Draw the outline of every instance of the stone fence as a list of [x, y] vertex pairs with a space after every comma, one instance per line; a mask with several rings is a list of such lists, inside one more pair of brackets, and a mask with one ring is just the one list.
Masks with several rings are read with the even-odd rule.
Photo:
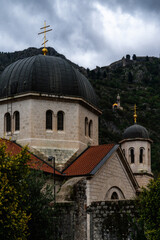
[[141, 236], [145, 237], [144, 236], [142, 228], [139, 225], [137, 221], [137, 213], [136, 206], [137, 202], [132, 200], [113, 200], [115, 201], [110, 201], [94, 202], [89, 206], [87, 210], [88, 214], [90, 214], [90, 240], [138, 240], [143, 239], [139, 237]]

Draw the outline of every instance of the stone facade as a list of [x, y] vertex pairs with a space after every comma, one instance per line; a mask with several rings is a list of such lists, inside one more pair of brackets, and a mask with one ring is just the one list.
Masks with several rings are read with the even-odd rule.
[[[126, 141], [121, 144], [121, 147], [123, 151], [124, 149], [124, 153], [128, 161], [133, 172], [134, 173], [138, 173], [142, 171], [146, 172], [151, 173], [151, 145], [149, 141], [141, 140], [135, 140], [137, 139], [130, 141]], [[133, 148], [134, 149], [135, 161], [134, 163], [131, 163], [130, 155], [130, 151], [129, 150]], [[143, 158], [143, 163], [140, 163], [139, 159], [140, 153], [140, 149], [142, 148], [144, 149]]]
[[92, 178], [88, 179], [87, 184], [87, 203], [88, 207], [92, 202], [98, 201], [102, 201], [111, 199], [111, 194], [113, 191], [117, 193], [120, 200], [121, 199], [132, 199], [136, 196], [136, 192], [134, 187], [131, 182], [127, 173], [121, 162], [117, 152], [116, 152], [109, 158], [103, 166]]
[[[140, 139], [128, 140], [127, 139], [121, 141], [121, 147], [124, 154], [133, 172], [140, 187], [145, 186], [143, 187], [147, 186], [150, 180], [153, 179], [153, 175], [151, 171], [151, 140]], [[133, 149], [134, 153], [134, 162], [132, 162], [131, 157], [131, 149]], [[141, 149], [143, 149], [143, 153], [140, 161], [140, 153]]]
[[[27, 96], [12, 98], [11, 103], [4, 100], [0, 102], [1, 115], [0, 118], [0, 123], [2, 127], [0, 129], [0, 136], [3, 137], [10, 138], [17, 141], [20, 145], [27, 145], [27, 144], [31, 147], [43, 152], [43, 153], [48, 155], [55, 154], [56, 161], [60, 163], [64, 163], [77, 152], [77, 154], [81, 153], [89, 145], [98, 145], [98, 112], [90, 105], [83, 101], [83, 105], [81, 105], [81, 101], [76, 101], [70, 99], [66, 99], [59, 97], [58, 99], [52, 96], [48, 97], [42, 96], [38, 94], [31, 96]], [[12, 116], [12, 127], [11, 132], [5, 132], [5, 123], [4, 116], [8, 111]], [[64, 114], [64, 127], [63, 131], [57, 130], [57, 113], [61, 110]], [[46, 130], [46, 111], [50, 109], [53, 113], [52, 123], [53, 129], [51, 130]], [[14, 120], [13, 116], [15, 111], [18, 111], [20, 115], [20, 131], [14, 131]], [[85, 135], [85, 117], [92, 121], [92, 136]], [[58, 150], [63, 150], [61, 155], [59, 154]]]
[[144, 187], [147, 186], [151, 179], [153, 179], [153, 175], [151, 174], [140, 172], [142, 173], [136, 174], [134, 174], [137, 181], [140, 187]]

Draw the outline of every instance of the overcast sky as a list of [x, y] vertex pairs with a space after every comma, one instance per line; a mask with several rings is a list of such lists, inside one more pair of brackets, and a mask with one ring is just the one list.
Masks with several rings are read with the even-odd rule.
[[141, 56], [160, 56], [160, 0], [42, 0], [1, 0], [0, 21], [0, 52], [12, 52], [16, 50], [22, 50], [31, 47], [40, 47], [43, 40], [43, 36], [37, 34], [43, 25], [45, 19], [47, 24], [51, 25], [52, 31], [47, 34], [48, 41], [47, 46], [50, 46], [60, 53], [65, 55], [67, 58], [81, 66], [92, 69], [98, 66], [105, 66], [115, 61], [120, 59], [127, 54]]

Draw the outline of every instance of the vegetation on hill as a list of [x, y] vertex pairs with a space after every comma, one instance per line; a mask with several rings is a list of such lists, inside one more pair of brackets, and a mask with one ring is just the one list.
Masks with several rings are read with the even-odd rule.
[[[138, 116], [137, 123], [146, 127], [149, 132], [150, 137], [153, 141], [152, 148], [152, 168], [156, 176], [160, 171], [160, 153], [159, 149], [160, 143], [160, 126], [159, 122], [160, 112], [160, 59], [153, 57], [138, 57], [134, 54], [131, 61], [130, 54], [109, 66], [98, 68], [91, 70], [82, 68], [68, 60], [72, 65], [78, 68], [81, 72], [87, 76], [94, 88], [99, 99], [99, 107], [102, 111], [102, 115], [100, 118], [100, 139], [99, 144], [114, 142], [118, 143], [122, 136], [123, 130], [133, 124], [133, 110], [134, 104], [137, 104], [137, 114]], [[29, 49], [12, 53], [0, 53], [0, 72], [9, 64], [21, 58], [32, 56], [41, 53], [41, 49], [29, 48]], [[121, 98], [121, 105], [124, 111], [120, 110], [112, 111], [112, 104], [116, 102], [117, 94], [119, 94]], [[52, 48], [48, 48], [48, 54], [65, 58], [64, 56], [58, 53]]]
[[[105, 143], [113, 142], [117, 142], [121, 140], [122, 134], [126, 128], [133, 124], [134, 124], [133, 117], [134, 112], [133, 108], [135, 103], [137, 106], [137, 114], [138, 116], [137, 123], [147, 128], [149, 132], [150, 137], [153, 141], [152, 148], [152, 167], [153, 171], [157, 176], [160, 171], [160, 153], [159, 149], [160, 141], [160, 126], [159, 122], [160, 110], [160, 59], [152, 57], [146, 57], [141, 60], [143, 61], [134, 60], [125, 66], [109, 67], [97, 68], [91, 71], [89, 70], [86, 71], [87, 75], [93, 86], [99, 98], [99, 106], [103, 113], [100, 119], [100, 144]], [[119, 94], [121, 98], [121, 105], [123, 108], [123, 110], [112, 111], [112, 104], [116, 102], [117, 94]]]

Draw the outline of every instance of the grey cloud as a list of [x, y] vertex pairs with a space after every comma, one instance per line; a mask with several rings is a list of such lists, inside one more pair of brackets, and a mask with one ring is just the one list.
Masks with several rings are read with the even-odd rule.
[[[159, 18], [160, 2], [155, 0], [97, 0], [53, 0], [26, 0], [28, 1], [22, 0], [1, 0], [1, 12], [0, 19], [1, 23], [0, 28], [0, 35], [4, 34], [8, 34], [8, 52], [11, 49], [15, 50], [15, 44], [17, 50], [20, 50], [18, 45], [26, 47], [33, 46], [40, 47], [42, 40], [42, 36], [38, 36], [39, 28], [43, 26], [43, 21], [46, 20], [48, 25], [49, 23], [54, 30], [48, 34], [49, 44], [62, 54], [67, 53], [67, 57], [74, 56], [75, 51], [81, 55], [84, 53], [88, 52], [88, 57], [94, 66], [99, 65], [104, 65], [107, 61], [111, 63], [111, 61], [116, 60], [130, 51], [135, 51], [132, 53], [138, 53], [140, 46], [140, 44], [136, 46], [135, 41], [133, 41], [133, 46], [127, 49], [122, 42], [122, 48], [118, 49], [116, 43], [121, 40], [115, 38], [110, 40], [103, 32], [104, 31], [102, 23], [99, 19], [95, 19], [98, 10], [95, 7], [95, 3], [99, 3], [105, 7], [107, 7], [115, 12], [119, 7], [124, 12], [134, 16], [137, 12], [141, 13], [141, 17], [144, 22], [145, 17], [149, 22], [153, 21], [153, 18], [149, 17], [151, 13], [154, 18], [154, 25], [159, 23], [155, 18]], [[14, 12], [16, 6], [18, 12]], [[4, 42], [1, 46], [6, 46]], [[78, 59], [74, 61], [78, 62], [80, 60]], [[0, 51], [4, 51], [4, 49], [0, 49]], [[123, 24], [128, 24], [127, 22]]]
[[157, 15], [157, 17], [159, 17], [158, 14], [160, 11], [160, 1], [158, 0], [110, 0], [104, 1], [106, 0], [101, 0], [96, 2], [100, 2], [112, 9], [118, 9], [116, 8], [120, 7], [122, 11], [130, 13], [136, 13], [138, 11], [142, 12], [146, 14], [148, 12], [153, 13]]

